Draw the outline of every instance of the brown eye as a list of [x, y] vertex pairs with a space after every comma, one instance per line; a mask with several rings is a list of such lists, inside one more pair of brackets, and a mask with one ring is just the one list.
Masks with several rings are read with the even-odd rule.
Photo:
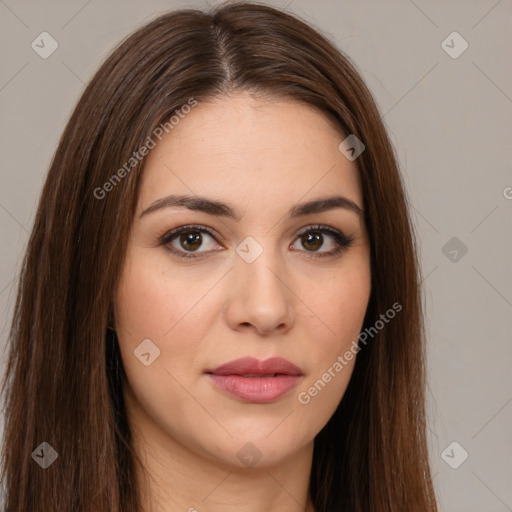
[[179, 239], [180, 243], [184, 249], [188, 249], [194, 251], [200, 247], [202, 242], [202, 238], [199, 231], [188, 231], [180, 234]]
[[308, 248], [315, 251], [321, 247], [323, 243], [323, 238], [321, 233], [317, 232], [309, 232], [301, 236], [301, 241], [304, 247]]
[[[354, 240], [346, 237], [342, 232], [328, 226], [319, 225], [310, 226], [298, 234], [298, 238], [297, 242], [306, 250], [302, 252], [310, 253], [310, 257], [326, 257], [338, 255], [349, 247]], [[318, 250], [323, 248], [325, 250]]]
[[222, 248], [216, 242], [215, 236], [210, 230], [205, 227], [190, 225], [182, 226], [169, 232], [160, 239], [160, 245], [163, 245], [170, 252], [182, 258], [190, 258], [202, 256], [206, 253], [216, 249]]

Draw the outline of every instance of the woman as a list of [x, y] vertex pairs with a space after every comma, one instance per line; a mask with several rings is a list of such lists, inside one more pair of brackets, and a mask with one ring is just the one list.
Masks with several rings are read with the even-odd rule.
[[24, 262], [10, 339], [10, 353], [4, 386], [6, 421], [3, 449], [3, 478], [7, 509], [14, 511], [142, 511], [209, 510], [433, 512], [437, 510], [428, 461], [424, 408], [425, 374], [419, 267], [403, 187], [391, 145], [371, 94], [352, 64], [329, 41], [299, 19], [268, 6], [232, 2], [209, 13], [188, 9], [162, 15], [127, 38], [100, 68], [84, 92], [64, 132], [47, 177]]

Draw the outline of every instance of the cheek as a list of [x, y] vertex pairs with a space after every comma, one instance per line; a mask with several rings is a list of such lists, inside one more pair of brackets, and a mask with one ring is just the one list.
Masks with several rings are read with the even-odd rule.
[[[203, 286], [191, 286], [177, 276], [166, 275], [159, 266], [150, 260], [133, 257], [126, 265], [121, 278], [116, 297], [116, 325], [122, 361], [131, 391], [146, 412], [161, 425], [169, 424], [166, 411], [171, 411], [184, 422], [187, 417], [187, 395], [180, 383], [186, 383], [194, 366], [200, 343], [204, 336], [204, 324], [198, 321], [196, 310], [201, 310], [198, 303], [206, 291]], [[150, 364], [146, 365], [138, 355], [149, 353]]]
[[130, 333], [131, 337], [157, 338], [172, 327], [174, 318], [180, 314], [180, 301], [176, 301], [176, 291], [172, 283], [165, 279], [160, 279], [158, 274], [150, 264], [138, 264], [128, 262], [121, 278], [116, 300], [116, 318], [118, 326]]
[[178, 271], [170, 272], [165, 266], [165, 257], [151, 258], [135, 250], [132, 259], [126, 263], [126, 267], [121, 277], [116, 299], [116, 318], [118, 325], [128, 333], [132, 339], [154, 338], [156, 340], [175, 338], [175, 333], [184, 327], [193, 328], [188, 319], [188, 312], [194, 309], [206, 291], [208, 283], [202, 283], [200, 279], [195, 279], [192, 283], [187, 274]]
[[335, 344], [339, 350], [345, 349], [358, 335], [361, 329], [367, 307], [370, 294], [370, 284], [369, 280], [365, 275], [360, 278], [350, 278], [344, 281], [342, 285], [338, 291], [329, 309], [329, 320], [333, 326], [333, 330], [336, 334], [336, 340]]
[[[209, 324], [215, 316], [215, 311], [210, 302], [208, 292], [216, 281], [212, 278], [206, 279], [196, 277], [192, 280], [190, 274], [178, 271], [170, 272], [166, 267], [165, 257], [150, 258], [141, 251], [134, 250], [131, 258], [127, 263], [120, 280], [116, 298], [116, 325], [121, 353], [127, 374], [133, 371], [134, 377], [148, 369], [152, 370], [151, 379], [155, 379], [155, 371], [160, 368], [159, 378], [169, 379], [169, 375], [162, 372], [166, 369], [181, 381], [190, 377], [190, 373], [195, 367], [202, 340], [208, 337]], [[158, 348], [154, 350], [160, 355], [146, 368], [134, 355], [143, 341], [148, 339]]]
[[137, 251], [134, 251], [135, 255], [128, 259], [122, 274], [116, 296], [116, 328], [122, 360], [129, 383], [142, 402], [149, 403], [154, 390], [163, 389], [168, 385], [162, 364], [168, 352], [162, 342], [163, 334], [171, 329], [177, 321], [176, 317], [182, 316], [180, 302], [172, 299], [175, 295], [169, 283], [159, 277], [150, 261], [144, 261], [137, 257]]
[[369, 264], [359, 264], [347, 268], [332, 277], [325, 287], [323, 293], [319, 288], [308, 296], [315, 302], [311, 309], [316, 312], [324, 325], [322, 330], [325, 334], [321, 345], [322, 349], [318, 354], [325, 364], [325, 358], [342, 353], [351, 345], [352, 341], [357, 339], [363, 323], [371, 291], [371, 280]]
[[357, 265], [337, 274], [324, 289], [323, 295], [319, 289], [313, 289], [308, 302], [321, 320], [319, 328], [317, 317], [311, 319], [311, 325], [315, 324], [316, 335], [311, 338], [317, 342], [310, 344], [309, 360], [311, 371], [298, 393], [298, 402], [304, 406], [305, 412], [310, 418], [314, 417], [318, 427], [324, 425], [336, 409], [343, 396], [350, 379], [358, 352], [358, 336], [361, 331], [371, 291], [371, 279], [369, 265]]

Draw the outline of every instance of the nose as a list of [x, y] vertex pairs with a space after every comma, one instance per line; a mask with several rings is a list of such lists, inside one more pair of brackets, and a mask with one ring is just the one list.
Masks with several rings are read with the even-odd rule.
[[275, 331], [283, 334], [291, 328], [295, 319], [295, 311], [294, 300], [296, 296], [293, 292], [289, 275], [286, 271], [282, 262], [271, 250], [263, 250], [259, 257], [250, 263], [237, 256], [235, 260], [234, 267], [230, 274], [230, 285], [229, 302], [226, 310], [227, 322], [231, 328], [236, 331], [254, 329], [259, 335], [267, 335]]

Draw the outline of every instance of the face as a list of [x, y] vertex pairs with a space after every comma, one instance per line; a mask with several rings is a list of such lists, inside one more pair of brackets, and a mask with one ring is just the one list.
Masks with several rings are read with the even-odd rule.
[[[250, 457], [257, 457], [259, 467], [275, 464], [301, 450], [312, 449], [314, 438], [332, 416], [346, 389], [356, 360], [342, 356], [356, 346], [370, 295], [370, 255], [368, 237], [361, 212], [364, 207], [357, 167], [337, 149], [344, 137], [318, 110], [287, 100], [262, 100], [244, 93], [198, 104], [151, 150], [147, 158], [131, 234], [116, 298], [116, 329], [127, 379], [125, 397], [131, 422], [155, 438], [164, 450], [178, 445], [199, 456], [238, 467], [246, 466]], [[333, 208], [322, 209], [319, 202], [304, 210], [300, 205], [335, 196], [341, 197]], [[191, 203], [171, 201], [168, 196], [189, 196]]]

